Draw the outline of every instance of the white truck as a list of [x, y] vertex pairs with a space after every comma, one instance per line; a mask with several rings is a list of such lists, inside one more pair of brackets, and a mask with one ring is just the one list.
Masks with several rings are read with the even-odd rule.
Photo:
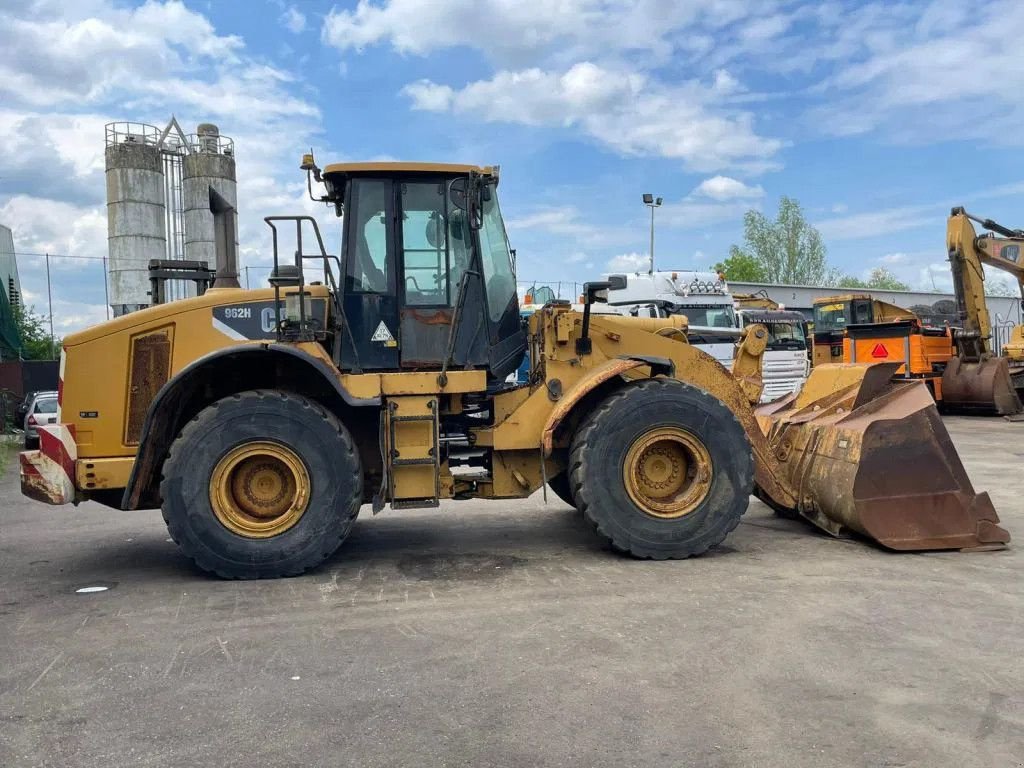
[[685, 315], [689, 322], [688, 336], [692, 344], [698, 345], [727, 368], [731, 367], [736, 343], [740, 332], [732, 297], [729, 293], [727, 283], [712, 272], [657, 271], [653, 273], [635, 273], [625, 275], [626, 288], [608, 291], [608, 305], [617, 308], [625, 314], [644, 317], [660, 317], [677, 314]]
[[780, 309], [753, 309], [738, 307], [737, 314], [741, 328], [756, 323], [764, 325], [770, 334], [766, 351], [762, 359], [762, 374], [763, 386], [761, 401], [767, 402], [800, 390], [809, 375], [811, 363], [808, 353], [807, 318], [799, 312]]
[[609, 291], [608, 304], [627, 314], [638, 316], [665, 316], [683, 313], [689, 320], [688, 336], [691, 343], [700, 347], [729, 369], [732, 364], [736, 341], [743, 327], [752, 323], [762, 323], [769, 330], [769, 343], [762, 362], [764, 387], [761, 399], [766, 402], [799, 390], [809, 374], [810, 361], [807, 352], [806, 319], [798, 312], [760, 306], [751, 307], [743, 302], [736, 304], [725, 280], [713, 272], [685, 271], [660, 271], [652, 273], [625, 274], [626, 285], [624, 289]]

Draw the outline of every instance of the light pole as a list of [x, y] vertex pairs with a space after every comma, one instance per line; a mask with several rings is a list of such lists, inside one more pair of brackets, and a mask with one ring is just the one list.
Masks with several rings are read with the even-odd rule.
[[648, 193], [644, 193], [642, 197], [644, 204], [649, 207], [651, 212], [650, 235], [650, 249], [649, 256], [650, 262], [649, 269], [649, 273], [653, 275], [654, 269], [654, 210], [662, 205], [663, 198], [659, 197], [655, 198], [653, 194]]

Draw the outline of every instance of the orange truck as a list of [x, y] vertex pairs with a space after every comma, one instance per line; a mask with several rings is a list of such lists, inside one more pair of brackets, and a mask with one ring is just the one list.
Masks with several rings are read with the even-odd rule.
[[[901, 363], [894, 376], [900, 379], [923, 379], [937, 402], [942, 400], [941, 378], [947, 363], [956, 353], [951, 329], [947, 326], [938, 327], [924, 324], [913, 312], [863, 294], [824, 298], [814, 301], [815, 323], [815, 365], [824, 362], [892, 362]], [[830, 338], [818, 338], [827, 333]]]
[[843, 362], [897, 362], [901, 363], [895, 374], [898, 379], [924, 379], [936, 402], [942, 402], [942, 375], [948, 362], [956, 353], [950, 327], [931, 327], [923, 325], [916, 319], [907, 318], [888, 322], [863, 324], [848, 326], [843, 348]]

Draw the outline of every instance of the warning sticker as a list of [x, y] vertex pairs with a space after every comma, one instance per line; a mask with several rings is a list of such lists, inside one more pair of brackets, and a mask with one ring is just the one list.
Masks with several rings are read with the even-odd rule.
[[383, 342], [388, 346], [394, 346], [394, 338], [384, 322], [382, 320], [377, 327], [370, 340], [376, 342]]

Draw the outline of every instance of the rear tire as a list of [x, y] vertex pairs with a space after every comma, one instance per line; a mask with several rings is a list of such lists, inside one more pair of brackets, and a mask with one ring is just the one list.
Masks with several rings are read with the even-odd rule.
[[700, 554], [721, 542], [738, 524], [749, 503], [753, 482], [753, 460], [749, 441], [741, 424], [727, 407], [716, 398], [702, 390], [673, 379], [658, 378], [627, 385], [604, 400], [574, 435], [570, 459], [570, 484], [579, 509], [614, 549], [640, 558], [681, 559]]
[[293, 393], [263, 390], [244, 392], [219, 400], [200, 412], [183, 430], [173, 444], [163, 470], [161, 489], [164, 518], [171, 536], [201, 569], [232, 579], [270, 578], [299, 575], [332, 555], [351, 530], [362, 501], [362, 466], [352, 436], [336, 417], [315, 402]]

